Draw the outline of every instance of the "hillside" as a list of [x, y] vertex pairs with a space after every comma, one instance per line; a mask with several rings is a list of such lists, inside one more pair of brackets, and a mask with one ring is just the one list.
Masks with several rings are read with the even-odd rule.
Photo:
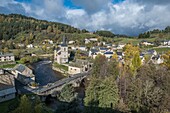
[[22, 16], [24, 15], [12, 14], [8, 15], [0, 14], [0, 29], [1, 27], [0, 34], [0, 40], [4, 39], [5, 40], [11, 39], [15, 39], [17, 34], [22, 32], [23, 33], [31, 32], [35, 31], [40, 32], [45, 32], [49, 34], [52, 33], [56, 34], [55, 33], [59, 34], [64, 33], [80, 33], [89, 32], [85, 30], [81, 30], [73, 27], [69, 25], [64, 24], [55, 22], [50, 22], [42, 20], [38, 20], [34, 18], [30, 17]]
[[125, 35], [113, 34], [112, 32], [108, 31], [97, 31], [92, 34], [93, 33], [89, 33], [86, 29], [81, 30], [77, 28], [72, 27], [72, 26], [56, 22], [50, 22], [43, 20], [39, 20], [31, 17], [27, 17], [22, 15], [16, 14], [12, 14], [8, 15], [0, 14], [0, 40], [5, 40], [9, 42], [9, 44], [1, 44], [2, 48], [6, 47], [6, 46], [10, 49], [12, 49], [12, 43], [16, 44], [17, 43], [21, 43], [27, 45], [33, 43], [38, 45], [41, 44], [44, 39], [50, 39], [54, 41], [54, 43], [57, 43], [61, 41], [61, 37], [63, 37], [63, 35], [67, 36], [68, 40], [72, 40], [77, 41], [78, 46], [79, 45], [83, 45], [84, 43], [84, 39], [87, 38], [92, 38], [97, 37], [101, 39], [102, 41], [111, 42], [115, 42], [116, 44], [121, 43], [130, 43], [137, 44], [143, 40], [149, 41], [150, 42], [159, 43], [164, 40], [169, 40], [170, 38], [170, 27], [167, 27], [163, 30], [155, 29], [155, 30], [142, 33], [137, 37], [130, 37]]

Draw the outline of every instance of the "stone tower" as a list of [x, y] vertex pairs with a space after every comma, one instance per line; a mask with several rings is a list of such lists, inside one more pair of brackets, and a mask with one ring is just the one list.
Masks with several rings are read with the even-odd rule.
[[67, 38], [63, 37], [63, 41], [61, 45], [60, 44], [60, 48], [58, 48], [58, 49], [54, 51], [54, 61], [58, 63], [59, 64], [63, 64], [68, 62], [68, 48], [67, 44], [66, 39]]

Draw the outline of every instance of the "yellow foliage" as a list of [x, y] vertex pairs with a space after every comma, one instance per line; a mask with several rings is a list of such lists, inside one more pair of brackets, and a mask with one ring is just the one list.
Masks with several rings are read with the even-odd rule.
[[162, 63], [170, 69], [170, 51], [167, 52], [167, 53], [163, 55], [164, 62]]
[[112, 59], [117, 61], [118, 60], [118, 56], [115, 52], [112, 57]]

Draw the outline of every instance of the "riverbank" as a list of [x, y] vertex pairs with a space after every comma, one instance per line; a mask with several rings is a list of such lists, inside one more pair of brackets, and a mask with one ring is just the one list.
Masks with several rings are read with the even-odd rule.
[[53, 66], [52, 69], [56, 71], [56, 72], [60, 72], [63, 76], [68, 76], [68, 73], [65, 71], [60, 69]]
[[52, 65], [52, 69], [63, 74], [63, 76], [68, 76], [68, 67], [64, 66], [65, 65], [60, 65], [56, 63], [53, 63]]

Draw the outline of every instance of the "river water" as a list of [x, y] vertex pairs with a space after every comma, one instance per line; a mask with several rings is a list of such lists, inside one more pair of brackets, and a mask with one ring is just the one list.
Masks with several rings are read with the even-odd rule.
[[49, 84], [47, 83], [52, 83], [56, 82], [56, 81], [61, 79], [65, 77], [61, 74], [62, 73], [57, 72], [52, 69], [52, 62], [47, 60], [43, 61], [41, 61], [37, 63], [35, 63], [32, 65], [34, 69], [34, 73], [36, 78], [36, 82], [39, 83], [39, 86], [43, 86]]

